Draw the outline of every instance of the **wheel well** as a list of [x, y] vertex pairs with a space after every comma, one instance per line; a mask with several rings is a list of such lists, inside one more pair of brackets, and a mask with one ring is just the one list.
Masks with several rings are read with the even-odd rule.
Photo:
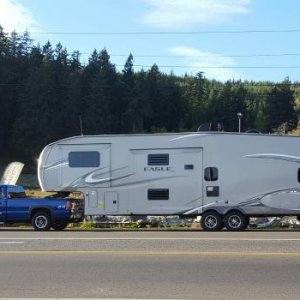
[[214, 209], [210, 209], [205, 211], [201, 214], [203, 215], [209, 213], [216, 213], [220, 215], [222, 215], [216, 210]]
[[50, 218], [51, 216], [51, 210], [46, 208], [36, 208], [32, 209], [32, 210], [30, 214], [30, 220], [32, 220], [33, 216], [38, 212], [43, 212], [49, 214]]
[[238, 209], [234, 208], [236, 209], [231, 209], [227, 211], [226, 212], [224, 215], [224, 216], [228, 214], [228, 213], [237, 212], [242, 214], [246, 216], [246, 214], [242, 211]]

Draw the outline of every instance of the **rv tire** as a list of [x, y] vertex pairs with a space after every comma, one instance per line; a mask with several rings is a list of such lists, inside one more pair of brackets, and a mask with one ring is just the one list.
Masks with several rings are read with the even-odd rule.
[[208, 211], [204, 213], [203, 214], [201, 218], [201, 225], [203, 230], [206, 231], [218, 231], [222, 229], [224, 225], [223, 224], [222, 218], [220, 214], [218, 212], [214, 211]]
[[244, 215], [244, 214], [239, 211], [231, 211], [226, 214], [224, 219], [225, 227], [230, 231], [241, 231], [245, 229], [249, 224], [249, 217]]

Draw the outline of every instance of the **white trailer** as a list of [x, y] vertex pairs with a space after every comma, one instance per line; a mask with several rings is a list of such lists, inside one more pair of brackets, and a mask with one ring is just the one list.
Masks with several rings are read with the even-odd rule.
[[256, 134], [216, 133], [193, 133], [126, 135], [105, 135], [72, 137], [55, 142], [45, 147], [39, 158], [38, 175], [40, 186], [45, 191], [64, 191], [68, 192], [79, 191], [85, 195], [85, 215], [178, 215], [182, 217], [201, 216], [202, 227], [206, 230], [221, 230], [224, 226], [229, 230], [243, 230], [248, 226], [250, 216], [281, 216], [285, 215], [300, 216], [300, 136], [283, 136]]

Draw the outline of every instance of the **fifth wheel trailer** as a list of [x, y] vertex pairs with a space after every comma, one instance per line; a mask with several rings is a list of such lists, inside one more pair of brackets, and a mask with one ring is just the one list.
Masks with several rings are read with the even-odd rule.
[[73, 137], [61, 140], [46, 146], [40, 155], [38, 167], [38, 177], [41, 188], [46, 191], [82, 192], [85, 198], [85, 215], [178, 215], [182, 217], [201, 216], [202, 227], [206, 230], [221, 230], [224, 226], [229, 230], [242, 230], [246, 228], [251, 216], [281, 216], [285, 215], [300, 216], [300, 136], [278, 136], [274, 135], [200, 132], [202, 133], [193, 133], [126, 135], [102, 135]]

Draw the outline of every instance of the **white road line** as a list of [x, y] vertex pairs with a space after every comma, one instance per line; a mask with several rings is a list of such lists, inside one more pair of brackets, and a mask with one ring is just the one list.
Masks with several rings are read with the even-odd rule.
[[[0, 300], [38, 300], [36, 299], [41, 300], [75, 300], [73, 299], [80, 300], [129, 300], [129, 298], [0, 298]], [[148, 299], [147, 297], [147, 300], [174, 300], [173, 298], [167, 299], [166, 298], [162, 299]], [[143, 298], [130, 298], [130, 300], [141, 300], [145, 298]], [[183, 299], [177, 299], [180, 300], [185, 300]]]
[[[75, 300], [73, 299], [80, 300], [129, 300], [129, 298], [0, 298], [0, 300], [21, 300], [19, 299], [26, 300], [38, 300], [36, 299], [43, 300]], [[173, 298], [167, 299], [166, 298], [162, 299], [148, 299], [147, 297], [147, 300], [174, 300]], [[130, 300], [141, 300], [145, 298], [143, 298], [130, 298]], [[185, 300], [183, 299], [176, 299], [179, 300]]]
[[21, 241], [0, 241], [0, 245], [3, 244], [24, 244], [24, 240], [23, 242]]
[[174, 241], [178, 240], [191, 241], [264, 241], [262, 242], [269, 241], [300, 241], [300, 238], [71, 238], [67, 237], [63, 238], [62, 237], [56, 238], [50, 238], [36, 237], [38, 238], [32, 237], [34, 238], [0, 238], [0, 242], [1, 244], [1, 240], [10, 241], [65, 241], [63, 240], [69, 241], [73, 241], [71, 240], [78, 241], [99, 241], [104, 240], [111, 241], [118, 240], [118, 241], [122, 240], [126, 241], [127, 240], [133, 240], [137, 241], [139, 240], [144, 241], [148, 241], [163, 240], [170, 241], [174, 240]]

